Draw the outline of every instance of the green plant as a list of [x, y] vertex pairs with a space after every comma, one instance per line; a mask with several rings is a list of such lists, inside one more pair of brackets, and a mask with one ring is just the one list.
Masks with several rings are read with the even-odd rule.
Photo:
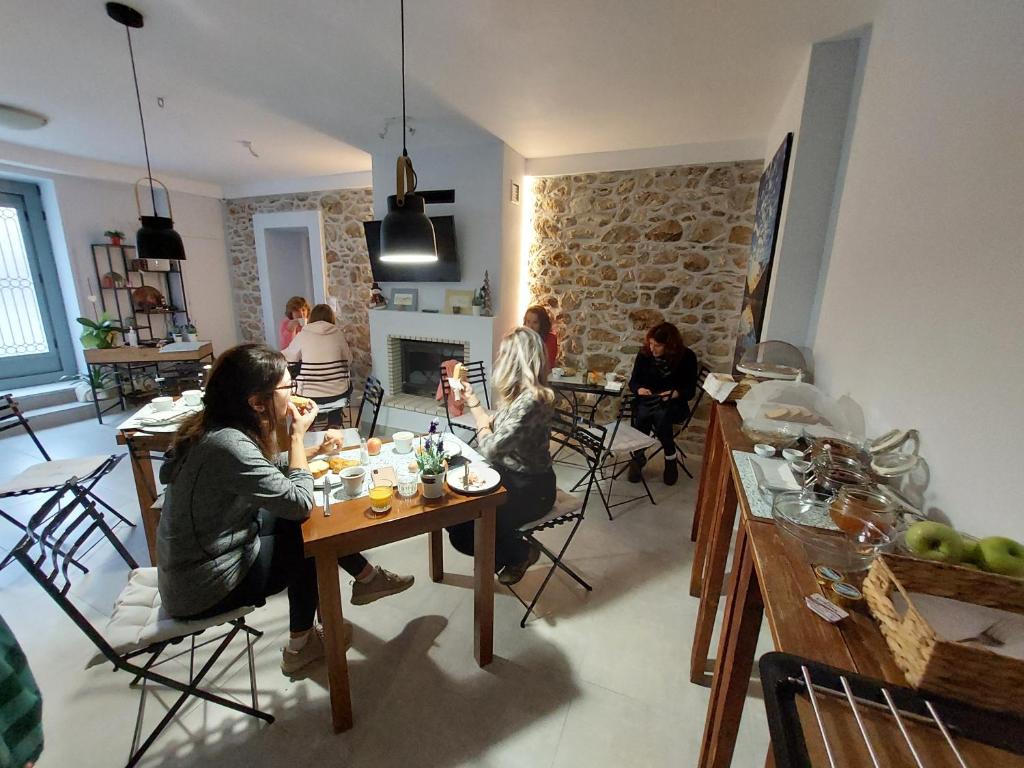
[[194, 334], [197, 332], [194, 324], [190, 322], [183, 327], [183, 330], [185, 333]]
[[94, 367], [90, 367], [88, 373], [80, 373], [61, 377], [60, 381], [79, 381], [86, 384], [90, 384], [98, 390], [103, 390], [115, 386], [117, 381], [116, 377], [112, 371]]
[[479, 289], [474, 293], [474, 297], [472, 301], [472, 305], [482, 307], [484, 304], [484, 298], [482, 293]]
[[105, 349], [113, 347], [114, 334], [124, 332], [122, 328], [113, 321], [106, 312], [103, 312], [97, 322], [85, 317], [80, 317], [76, 319], [84, 328], [79, 338], [84, 349]]
[[446, 469], [446, 458], [443, 443], [443, 437], [437, 433], [439, 423], [439, 419], [433, 419], [430, 424], [429, 431], [421, 448], [417, 449], [416, 461], [420, 471], [427, 475], [441, 475]]
[[107, 230], [102, 234], [106, 237], [113, 238], [125, 238], [125, 233], [119, 230]]

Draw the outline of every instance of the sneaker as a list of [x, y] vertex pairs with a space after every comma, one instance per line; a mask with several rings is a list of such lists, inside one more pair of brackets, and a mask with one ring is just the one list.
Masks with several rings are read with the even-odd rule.
[[528, 569], [538, 561], [541, 551], [538, 547], [531, 545], [526, 560], [520, 563], [506, 566], [501, 572], [498, 579], [501, 584], [509, 586], [518, 583], [524, 576]]
[[676, 457], [666, 458], [663, 475], [663, 481], [665, 485], [669, 486], [673, 485], [677, 482], [679, 473], [678, 470], [678, 461]]
[[[316, 625], [303, 648], [297, 651], [290, 651], [286, 645], [282, 650], [281, 670], [284, 675], [293, 676], [296, 672], [321, 659], [325, 654], [324, 640], [323, 635], [324, 631], [322, 625]], [[343, 625], [343, 636], [342, 640], [345, 652], [350, 648], [352, 636], [352, 625], [346, 621]]]
[[636, 459], [632, 459], [629, 464], [627, 475], [627, 480], [631, 483], [639, 483], [642, 479], [643, 463], [642, 463]]
[[381, 598], [400, 593], [411, 587], [414, 582], [414, 576], [401, 576], [390, 572], [376, 565], [374, 576], [370, 581], [365, 583], [354, 580], [352, 584], [352, 597], [351, 601], [353, 605], [363, 605], [371, 603]]

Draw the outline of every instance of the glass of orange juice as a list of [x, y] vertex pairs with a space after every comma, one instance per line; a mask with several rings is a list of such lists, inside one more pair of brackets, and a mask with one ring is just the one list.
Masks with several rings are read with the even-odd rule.
[[394, 485], [388, 480], [382, 480], [369, 489], [370, 507], [367, 514], [371, 517], [380, 517], [384, 516], [391, 510], [394, 491]]

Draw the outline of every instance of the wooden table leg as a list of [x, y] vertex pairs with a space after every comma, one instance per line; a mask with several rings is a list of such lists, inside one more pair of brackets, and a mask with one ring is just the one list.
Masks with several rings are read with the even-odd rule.
[[738, 729], [749, 684], [763, 612], [762, 597], [744, 527], [741, 525], [734, 556], [734, 563], [717, 657], [698, 766], [702, 768], [727, 768], [732, 760]]
[[151, 509], [157, 497], [156, 483], [152, 463], [147, 451], [137, 450], [130, 437], [126, 442], [132, 469], [147, 545], [152, 565], [157, 566], [157, 528], [159, 521], [160, 513]]
[[[704, 683], [709, 650], [721, 594], [732, 536], [737, 500], [731, 469], [731, 462], [723, 462], [716, 508], [711, 511], [710, 518], [707, 522], [712, 528], [708, 541], [708, 549], [701, 589], [701, 595], [691, 654], [690, 680], [699, 684]], [[699, 563], [695, 561], [693, 567], [699, 567]], [[736, 568], [734, 555], [734, 573]]]
[[433, 582], [442, 582], [444, 577], [443, 562], [443, 531], [438, 530], [429, 532], [429, 561], [430, 577]]
[[701, 514], [704, 509], [705, 497], [710, 489], [710, 481], [714, 477], [712, 468], [716, 460], [715, 452], [721, 437], [717, 424], [717, 417], [718, 407], [717, 403], [712, 403], [710, 410], [709, 421], [705, 436], [705, 447], [701, 475], [698, 487], [698, 493], [691, 528], [691, 541], [697, 542]]
[[493, 601], [495, 553], [495, 521], [496, 509], [492, 507], [483, 512], [474, 523], [474, 645], [475, 657], [480, 668], [490, 664], [493, 658], [493, 622], [494, 606]]
[[702, 469], [701, 493], [699, 502], [700, 508], [694, 510], [698, 529], [695, 544], [691, 571], [690, 596], [700, 596], [708, 555], [708, 543], [715, 526], [724, 482], [723, 476], [731, 473], [731, 461], [719, 434], [708, 449], [705, 459], [708, 463]]
[[349, 729], [354, 725], [346, 654], [343, 642], [344, 630], [338, 566], [337, 558], [327, 554], [315, 557], [319, 597], [319, 609], [324, 628], [324, 638], [333, 726], [334, 732], [341, 732]]

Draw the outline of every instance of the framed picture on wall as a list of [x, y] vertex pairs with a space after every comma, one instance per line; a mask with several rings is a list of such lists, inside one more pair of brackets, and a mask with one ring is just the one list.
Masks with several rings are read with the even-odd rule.
[[788, 133], [761, 176], [758, 188], [755, 213], [755, 223], [751, 241], [749, 261], [734, 358], [734, 369], [748, 350], [759, 342], [764, 321], [766, 300], [772, 271], [793, 138], [793, 133]]
[[418, 289], [412, 288], [391, 288], [390, 299], [391, 309], [401, 311], [418, 311]]
[[471, 290], [445, 289], [445, 297], [444, 312], [451, 314], [472, 314], [472, 304], [475, 292]]

